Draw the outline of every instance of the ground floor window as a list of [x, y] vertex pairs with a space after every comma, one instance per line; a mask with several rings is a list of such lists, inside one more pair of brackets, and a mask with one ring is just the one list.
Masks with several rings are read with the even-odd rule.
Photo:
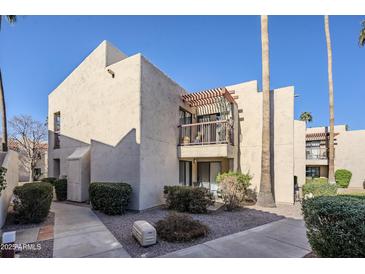
[[183, 185], [186, 185], [191, 186], [192, 184], [192, 174], [191, 176], [192, 170], [192, 163], [189, 161], [179, 161], [179, 183]]
[[320, 177], [320, 167], [306, 167], [306, 177], [312, 177], [312, 178], [316, 177]]

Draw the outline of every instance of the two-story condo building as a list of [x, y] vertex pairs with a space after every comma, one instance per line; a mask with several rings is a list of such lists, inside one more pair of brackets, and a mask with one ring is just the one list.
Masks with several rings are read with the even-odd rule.
[[[335, 150], [334, 157], [335, 170], [340, 169], [347, 169], [352, 172], [352, 176], [349, 187], [352, 188], [363, 188], [363, 184], [365, 180], [365, 130], [348, 130], [347, 125], [338, 125], [334, 127]], [[322, 177], [328, 177], [328, 167], [329, 127], [314, 127], [306, 129], [306, 176], [311, 178]]]
[[[262, 94], [258, 89], [257, 81], [253, 81], [195, 92], [189, 92], [177, 84], [140, 54], [127, 56], [104, 40], [49, 96], [49, 131], [49, 176], [59, 177], [68, 176], [68, 200], [83, 201], [88, 200], [88, 186], [91, 181], [128, 182], [134, 188], [130, 208], [140, 210], [160, 205], [163, 200], [162, 193], [164, 185], [199, 185], [209, 188], [213, 193], [217, 188], [215, 178], [218, 173], [233, 170], [248, 172], [253, 176], [252, 186], [257, 192], [259, 188], [261, 167], [262, 119]], [[294, 121], [294, 87], [284, 87], [273, 91], [272, 95], [273, 115], [272, 114], [275, 194], [276, 203], [293, 203], [294, 176], [303, 184], [305, 179], [305, 126], [303, 122]], [[295, 149], [295, 143], [300, 146]]]

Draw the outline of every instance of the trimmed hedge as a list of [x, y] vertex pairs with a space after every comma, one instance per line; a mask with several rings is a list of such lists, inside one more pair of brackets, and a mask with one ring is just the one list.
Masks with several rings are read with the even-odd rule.
[[54, 186], [57, 179], [58, 178], [52, 177], [45, 177], [47, 178], [43, 178], [42, 177], [41, 182], [45, 182], [49, 183]]
[[89, 187], [89, 195], [91, 204], [94, 210], [98, 210], [108, 215], [113, 215], [120, 214], [124, 213], [129, 203], [132, 191], [132, 187], [126, 183], [121, 183], [99, 182], [92, 182]]
[[321, 196], [332, 196], [336, 195], [337, 191], [337, 186], [334, 184], [330, 184], [326, 182], [316, 181], [311, 181], [313, 182], [308, 182], [304, 184], [302, 188], [303, 194], [304, 197], [307, 194], [312, 193], [314, 197]]
[[307, 229], [307, 236], [310, 244], [314, 252], [321, 257], [365, 257], [365, 200], [360, 198], [341, 195], [337, 196], [317, 197], [304, 201], [302, 209]]
[[164, 193], [166, 196], [166, 203], [168, 208], [171, 209], [176, 210], [180, 212], [201, 213], [206, 213], [208, 207], [214, 203], [213, 196], [208, 189], [202, 187], [198, 187], [182, 186], [177, 185], [175, 186], [164, 186]]
[[67, 200], [67, 179], [57, 179], [55, 182], [55, 189], [56, 197], [58, 201], [63, 201]]
[[343, 169], [338, 169], [337, 171], [336, 169], [335, 175], [336, 185], [337, 183], [338, 187], [345, 188], [347, 188], [350, 182], [352, 175], [352, 174], [349, 170]]
[[48, 215], [53, 197], [53, 188], [51, 184], [43, 182], [38, 182], [34, 183], [27, 183], [22, 186], [18, 186], [14, 188], [14, 194], [15, 198], [14, 203], [14, 208], [15, 222], [20, 223], [39, 223], [46, 219]]
[[209, 230], [207, 226], [199, 221], [195, 220], [190, 216], [186, 214], [177, 214], [175, 213], [170, 215], [163, 220], [159, 220], [156, 224], [156, 230], [160, 238], [166, 241], [171, 242], [186, 242], [191, 241], [198, 238], [206, 236], [208, 234]]

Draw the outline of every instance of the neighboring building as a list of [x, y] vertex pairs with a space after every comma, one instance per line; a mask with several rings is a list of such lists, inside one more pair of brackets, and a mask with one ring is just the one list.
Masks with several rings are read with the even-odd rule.
[[[19, 162], [18, 160], [19, 165], [19, 169], [18, 174], [19, 178], [19, 182], [28, 182], [29, 180], [29, 173], [30, 175], [28, 168], [25, 167], [25, 162], [27, 162], [25, 159], [24, 151], [20, 149], [19, 148], [16, 142], [11, 138], [9, 138], [8, 141], [8, 145], [10, 150], [16, 151], [18, 154]], [[41, 149], [42, 153], [39, 155], [39, 159], [34, 170], [35, 179], [39, 180], [48, 176], [48, 144], [46, 143], [42, 143], [42, 145]], [[1, 143], [1, 139], [0, 137], [0, 141]]]
[[[335, 170], [340, 169], [347, 169], [352, 172], [352, 178], [349, 187], [352, 188], [363, 188], [363, 183], [365, 179], [365, 170], [364, 166], [365, 160], [365, 130], [356, 130], [350, 131], [346, 125], [338, 125], [334, 127], [335, 151], [334, 155], [335, 165]], [[306, 177], [328, 177], [328, 153], [329, 131], [329, 127], [315, 127], [306, 129]]]
[[[209, 188], [214, 192], [217, 188], [215, 178], [218, 173], [233, 170], [248, 172], [253, 176], [252, 187], [258, 192], [260, 183], [261, 165], [262, 121], [262, 94], [258, 89], [257, 80], [193, 93], [189, 93], [163, 73], [140, 54], [127, 56], [115, 48], [105, 40], [49, 95], [48, 102], [49, 132], [49, 177], [68, 177], [68, 200], [83, 201], [88, 200], [88, 186], [90, 182], [102, 181], [130, 183], [133, 189], [131, 208], [141, 210], [159, 205], [163, 202], [162, 190], [164, 185], [201, 185]], [[275, 198], [277, 203], [293, 203], [294, 175], [301, 183], [305, 181], [304, 139], [305, 129], [302, 122], [294, 121], [294, 87], [286, 87], [272, 91], [273, 118], [272, 118], [274, 146], [273, 177], [275, 181]], [[294, 148], [296, 143], [302, 144], [301, 151]], [[302, 159], [293, 163], [295, 158]]]
[[[37, 162], [36, 166], [33, 171], [34, 177], [35, 180], [39, 180], [43, 178], [47, 177], [48, 171], [48, 157], [47, 159], [48, 151], [48, 147], [47, 143], [43, 143], [41, 149], [42, 153], [40, 153]], [[16, 143], [17, 142], [12, 141], [12, 139], [9, 139], [9, 149], [18, 152], [19, 158], [19, 173], [18, 171], [19, 178], [19, 182], [28, 182], [30, 173], [28, 168], [25, 165], [25, 157], [24, 152], [19, 149]]]

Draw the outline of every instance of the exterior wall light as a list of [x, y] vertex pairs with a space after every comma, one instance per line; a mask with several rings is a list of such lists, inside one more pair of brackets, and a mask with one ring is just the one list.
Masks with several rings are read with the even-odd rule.
[[110, 75], [111, 73], [112, 78], [116, 77], [115, 76], [115, 74], [111, 69], [107, 69], [107, 71]]

